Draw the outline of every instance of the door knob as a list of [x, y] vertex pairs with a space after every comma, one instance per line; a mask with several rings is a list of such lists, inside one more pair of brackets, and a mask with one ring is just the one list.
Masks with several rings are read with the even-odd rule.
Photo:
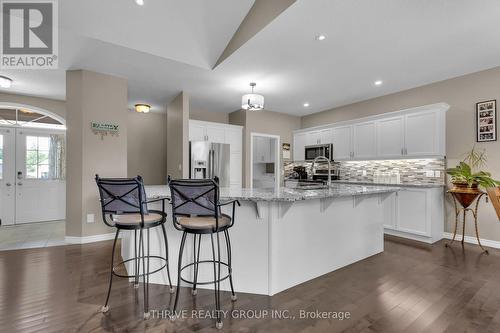
[[13, 186], [11, 185], [13, 184], [9, 183], [4, 184], [8, 187]]
[[20, 186], [24, 184], [22, 182], [18, 182], [18, 183], [16, 184]]

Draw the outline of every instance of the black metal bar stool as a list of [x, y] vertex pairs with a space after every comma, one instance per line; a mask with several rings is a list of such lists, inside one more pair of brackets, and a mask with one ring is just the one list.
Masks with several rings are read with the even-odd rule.
[[[166, 222], [165, 203], [166, 198], [156, 199], [147, 202], [142, 177], [105, 179], [96, 175], [95, 179], [99, 190], [103, 221], [106, 225], [116, 228], [116, 232], [113, 244], [109, 287], [105, 303], [101, 310], [104, 314], [110, 310], [108, 304], [112, 286], [113, 276], [134, 279], [134, 287], [139, 288], [139, 277], [143, 278], [144, 298], [144, 319], [149, 318], [149, 276], [166, 268], [171, 293], [174, 292], [171, 281], [168, 262], [168, 242], [164, 223]], [[117, 240], [121, 230], [134, 230], [134, 257], [121, 261], [114, 266], [114, 259]], [[165, 257], [157, 255], [150, 255], [150, 228], [161, 226], [165, 245]], [[117, 273], [117, 268], [132, 261], [134, 262], [134, 275], [126, 275]], [[150, 273], [150, 258], [159, 259], [163, 265]], [[162, 211], [154, 210], [148, 210], [147, 203], [162, 201]], [[147, 256], [145, 252], [143, 230], [147, 230]], [[139, 241], [137, 244], [137, 236], [139, 232]], [[141, 272], [141, 260], [142, 262], [142, 275]]]
[[[192, 294], [196, 295], [197, 285], [214, 284], [216, 312], [217, 313], [216, 328], [221, 329], [223, 325], [220, 313], [221, 306], [220, 301], [220, 282], [229, 279], [231, 290], [231, 300], [236, 301], [237, 297], [234, 291], [232, 275], [231, 258], [231, 247], [228, 229], [234, 225], [235, 209], [235, 204], [240, 205], [239, 201], [235, 200], [219, 203], [219, 194], [218, 179], [186, 179], [172, 180], [169, 176], [168, 183], [170, 188], [173, 219], [174, 227], [183, 232], [179, 251], [177, 291], [173, 308], [171, 312], [171, 319], [174, 320], [179, 297], [180, 285], [181, 281], [192, 285]], [[200, 260], [201, 237], [205, 234], [210, 234], [212, 249], [212, 260]], [[198, 282], [199, 264], [212, 263], [214, 272], [214, 281]], [[193, 234], [193, 262], [182, 266], [182, 256], [185, 245], [187, 234]], [[219, 233], [224, 233], [227, 253], [227, 262], [222, 262]], [[191, 266], [194, 270], [192, 282], [181, 276], [182, 271]], [[232, 203], [232, 216], [222, 214], [221, 207]], [[221, 265], [227, 267], [228, 273], [225, 277], [221, 277]], [[217, 246], [214, 241], [215, 233]]]

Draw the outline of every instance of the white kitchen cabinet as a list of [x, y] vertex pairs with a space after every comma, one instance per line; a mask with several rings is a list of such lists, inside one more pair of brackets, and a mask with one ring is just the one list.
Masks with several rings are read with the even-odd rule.
[[294, 160], [304, 160], [304, 146], [328, 143], [333, 143], [334, 159], [338, 161], [347, 160], [368, 160], [372, 159], [445, 157], [445, 112], [449, 109], [449, 105], [442, 103], [430, 105], [347, 121], [328, 125], [321, 129], [303, 129], [294, 133]]
[[301, 161], [305, 160], [305, 148], [307, 140], [307, 137], [308, 133], [297, 133], [294, 135], [293, 142], [293, 159], [296, 161]]
[[385, 119], [377, 120], [376, 125], [377, 157], [388, 158], [401, 158], [404, 154], [404, 117], [399, 115], [398, 117], [392, 117]]
[[230, 145], [230, 186], [235, 188], [242, 187], [242, 153], [243, 127], [239, 126], [194, 120], [189, 120], [189, 141], [206, 141], [216, 143], [225, 143]]
[[384, 225], [385, 233], [388, 234], [429, 243], [433, 243], [443, 238], [444, 226], [444, 189], [440, 187], [432, 188], [403, 187], [400, 191], [389, 196], [384, 201]]
[[375, 121], [370, 121], [368, 122], [364, 122], [353, 125], [353, 158], [358, 159], [371, 159], [377, 157], [376, 146], [376, 125]]
[[324, 129], [320, 130], [317, 130], [309, 132], [306, 135], [306, 146], [314, 145], [327, 144], [332, 143], [332, 130], [330, 129]]
[[242, 152], [242, 129], [240, 128], [234, 128], [230, 127], [232, 128], [226, 128], [225, 131], [225, 142], [230, 144], [230, 147], [231, 153], [240, 152]]
[[220, 126], [212, 126], [208, 125], [206, 128], [207, 141], [215, 143], [229, 143], [231, 142], [226, 142], [225, 137], [225, 128]]
[[190, 121], [189, 124], [189, 140], [192, 141], [206, 141], [206, 126], [202, 124], [197, 123]]
[[333, 154], [334, 160], [339, 161], [344, 160], [348, 160], [352, 158], [352, 125], [336, 127], [335, 126], [332, 130]]
[[255, 136], [253, 138], [253, 163], [275, 163], [274, 154], [274, 147], [273, 140], [267, 137]]
[[428, 236], [430, 235], [430, 231], [429, 206], [428, 208], [429, 195], [427, 190], [409, 188], [397, 193], [397, 229], [400, 231], [419, 235]]
[[443, 145], [445, 132], [441, 124], [443, 121], [441, 118], [441, 114], [435, 111], [425, 111], [407, 115], [405, 117], [405, 155], [409, 157], [420, 156], [427, 156], [444, 155]]

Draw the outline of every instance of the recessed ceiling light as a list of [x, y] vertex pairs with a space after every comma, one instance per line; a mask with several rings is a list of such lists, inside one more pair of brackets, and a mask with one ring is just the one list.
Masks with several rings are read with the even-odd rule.
[[12, 85], [12, 79], [9, 78], [4, 76], [0, 76], [0, 87], [3, 88], [10, 88]]
[[326, 35], [322, 34], [318, 35], [314, 38], [317, 39], [315, 40], [322, 41], [326, 39]]
[[377, 86], [379, 86], [383, 84], [383, 81], [382, 80], [378, 80], [373, 83]]
[[144, 4], [144, 0], [135, 0], [136, 4], [140, 6], [143, 6]]
[[304, 103], [303, 106], [305, 107], [309, 107], [310, 104], [308, 103]]

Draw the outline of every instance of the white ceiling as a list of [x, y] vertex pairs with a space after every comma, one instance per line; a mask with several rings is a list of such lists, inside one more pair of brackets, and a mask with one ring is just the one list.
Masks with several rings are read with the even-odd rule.
[[[266, 109], [297, 115], [302, 115], [493, 67], [500, 66], [500, 28], [500, 7], [497, 0], [442, 0], [365, 0], [353, 1], [331, 0], [299, 0], [250, 40], [215, 69], [211, 68], [253, 3], [249, 0], [191, 0], [185, 1], [145, 0], [146, 4], [140, 8], [133, 0], [60, 0], [61, 29], [60, 38], [60, 69], [53, 71], [0, 71], [0, 75], [8, 75], [16, 81], [10, 92], [65, 99], [65, 69], [88, 69], [129, 78], [129, 101], [131, 105], [139, 101], [150, 103], [159, 111], [180, 91], [188, 91], [193, 107], [211, 111], [231, 112], [239, 108], [241, 95], [249, 91], [248, 82], [257, 81], [257, 91], [266, 97]], [[327, 39], [320, 43], [313, 38], [319, 33], [327, 34]], [[372, 83], [380, 78], [385, 83], [377, 88]], [[310, 102], [309, 109], [302, 106], [303, 102]]]

